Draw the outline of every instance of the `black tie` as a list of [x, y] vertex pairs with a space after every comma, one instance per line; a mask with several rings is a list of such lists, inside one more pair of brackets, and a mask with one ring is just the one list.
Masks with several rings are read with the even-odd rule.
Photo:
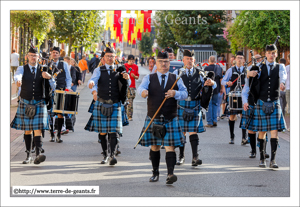
[[242, 73], [240, 72], [240, 68], [237, 68], [238, 74]]
[[271, 73], [271, 72], [273, 68], [273, 64], [269, 64], [270, 69], [269, 74], [270, 77]]
[[165, 80], [165, 76], [167, 75], [162, 74], [161, 77], [162, 77], [161, 86], [162, 90], [164, 90]]
[[35, 67], [32, 67], [32, 73], [35, 78]]
[[188, 71], [188, 75], [190, 78], [191, 75], [190, 68]]

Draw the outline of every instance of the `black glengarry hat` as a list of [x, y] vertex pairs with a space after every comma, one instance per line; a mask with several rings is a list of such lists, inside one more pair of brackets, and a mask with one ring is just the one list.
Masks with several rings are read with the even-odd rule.
[[56, 47], [54, 46], [52, 51], [55, 50], [59, 52], [60, 52], [60, 48], [58, 47]]
[[30, 48], [28, 52], [30, 53], [34, 53], [37, 54], [38, 53], [37, 48], [33, 47], [30, 46]]
[[164, 51], [168, 52], [169, 53], [174, 53], [173, 48], [171, 47], [166, 47]]
[[133, 55], [128, 55], [128, 60], [134, 60], [135, 59]]
[[267, 45], [266, 47], [266, 51], [275, 51], [276, 50], [277, 52], [277, 48], [276, 45], [272, 44], [271, 45]]
[[105, 51], [105, 53], [115, 53], [115, 52], [114, 48], [111, 48], [107, 47]]
[[169, 56], [168, 52], [159, 52], [157, 56], [157, 59], [168, 59], [169, 57]]
[[239, 51], [235, 54], [238, 56], [239, 55], [240, 56], [244, 56], [243, 52], [241, 51]]
[[184, 50], [183, 56], [192, 57], [194, 56], [194, 51], [192, 51], [185, 49], [187, 50]]

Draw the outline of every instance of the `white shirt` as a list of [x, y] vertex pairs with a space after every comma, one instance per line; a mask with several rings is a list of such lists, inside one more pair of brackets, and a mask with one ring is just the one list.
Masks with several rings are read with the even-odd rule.
[[19, 66], [19, 59], [18, 61], [19, 57], [19, 54], [17, 53], [12, 53], [11, 56], [11, 66]]
[[285, 81], [286, 90], [290, 90], [290, 65], [288, 65], [287, 67], [286, 65], [286, 70], [287, 76], [286, 83]]

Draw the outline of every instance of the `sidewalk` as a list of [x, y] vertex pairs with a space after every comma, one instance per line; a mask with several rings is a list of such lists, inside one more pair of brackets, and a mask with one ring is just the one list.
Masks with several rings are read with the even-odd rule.
[[[11, 151], [10, 155], [10, 159], [12, 159], [16, 154], [22, 150], [25, 146], [23, 142], [23, 137], [24, 131], [20, 130], [15, 130], [17, 129], [10, 128], [10, 151]], [[16, 92], [17, 88], [15, 84], [12, 84], [12, 97], [10, 111], [10, 124], [13, 119], [14, 118], [17, 111], [18, 105], [17, 98], [17, 94]], [[77, 91], [75, 92], [80, 92], [85, 86], [86, 88], [87, 83], [91, 77], [92, 76], [91, 73], [87, 74], [86, 75], [85, 84], [78, 86]]]

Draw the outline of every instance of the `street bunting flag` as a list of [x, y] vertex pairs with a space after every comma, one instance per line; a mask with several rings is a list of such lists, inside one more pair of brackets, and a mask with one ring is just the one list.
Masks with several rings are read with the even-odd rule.
[[[105, 30], [110, 31], [110, 39], [115, 39], [117, 43], [123, 42], [124, 41], [129, 43], [130, 44], [136, 44], [137, 39], [138, 40], [142, 40], [142, 33], [147, 32], [151, 32], [151, 22], [152, 22], [151, 18], [152, 10], [147, 10], [149, 11], [144, 10], [138, 11], [140, 10], [135, 10], [134, 13], [136, 17], [124, 18], [123, 19], [121, 15], [122, 11], [120, 10], [114, 10], [112, 11], [106, 11], [106, 19]], [[129, 14], [132, 12], [129, 10], [125, 12]], [[120, 23], [123, 22], [123, 25]]]

